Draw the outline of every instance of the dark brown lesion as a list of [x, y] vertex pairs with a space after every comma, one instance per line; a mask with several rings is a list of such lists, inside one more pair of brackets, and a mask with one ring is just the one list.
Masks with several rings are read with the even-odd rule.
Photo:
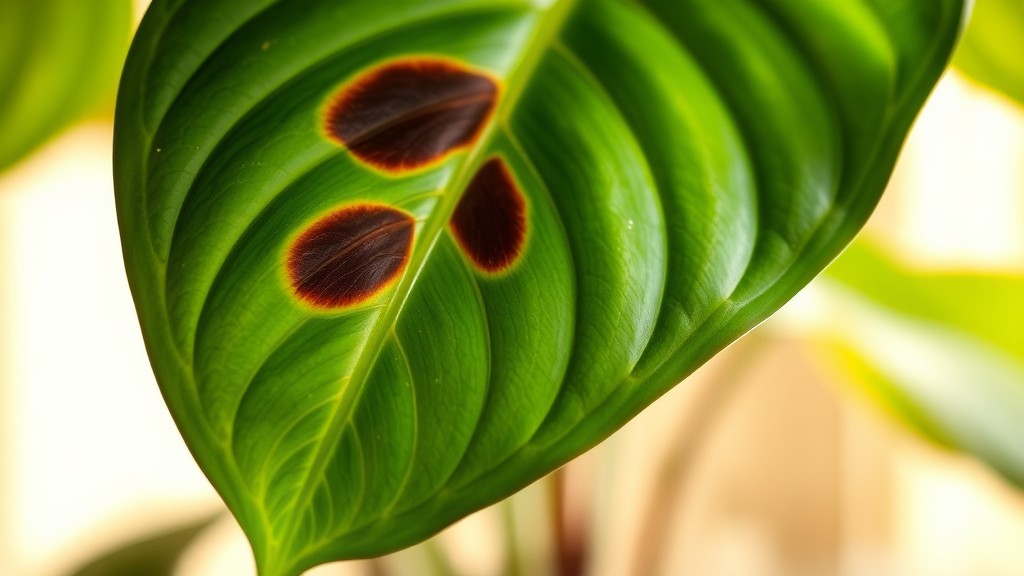
[[480, 270], [493, 274], [507, 270], [519, 259], [524, 247], [527, 230], [526, 201], [504, 161], [499, 158], [493, 158], [485, 163], [478, 171], [461, 198], [450, 221], [450, 228], [462, 250]]
[[334, 95], [328, 105], [325, 122], [330, 137], [349, 149], [360, 160], [380, 169], [393, 172], [403, 172], [431, 165], [453, 152], [470, 145], [478, 138], [494, 109], [498, 96], [498, 85], [492, 78], [448, 60], [437, 58], [411, 58], [381, 65], [361, 75]]
[[351, 306], [366, 301], [390, 285], [400, 276], [407, 266], [414, 236], [415, 220], [411, 215], [391, 207], [375, 204], [356, 204], [339, 209], [321, 218], [312, 224], [293, 241], [287, 255], [287, 269], [292, 289], [300, 299], [315, 307], [331, 309]]

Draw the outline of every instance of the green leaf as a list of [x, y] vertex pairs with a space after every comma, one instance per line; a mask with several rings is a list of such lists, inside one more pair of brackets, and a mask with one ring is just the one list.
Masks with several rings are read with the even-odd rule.
[[961, 0], [690, 0], [543, 0], [392, 0], [384, 10], [379, 0], [156, 0], [144, 20], [129, 56], [118, 105], [115, 150], [117, 203], [126, 264], [150, 356], [166, 401], [191, 450], [245, 529], [263, 575], [295, 574], [324, 561], [381, 554], [423, 539], [466, 514], [507, 496], [594, 445], [788, 300], [829, 262], [860, 228], [879, 198], [911, 122], [948, 61], [963, 13]]
[[217, 514], [191, 523], [185, 526], [134, 542], [107, 553], [91, 561], [74, 572], [72, 576], [172, 576], [181, 556], [192, 542], [215, 520], [221, 516]]
[[955, 55], [954, 64], [956, 68], [971, 78], [1000, 92], [1020, 104], [1024, 104], [1024, 60], [1021, 56], [1024, 52], [1024, 0], [975, 0], [971, 19]]
[[132, 0], [2, 0], [0, 4], [0, 140], [0, 170], [9, 166], [68, 124], [112, 99], [127, 47], [131, 22]]
[[1013, 483], [1024, 488], [1024, 417], [1024, 299], [1024, 275], [926, 272], [909, 269], [870, 244], [856, 242], [826, 272], [826, 277], [842, 286], [841, 305], [826, 314], [831, 320], [823, 325], [825, 349], [845, 371], [848, 379], [888, 414], [926, 438], [946, 448], [962, 451], [980, 458]]
[[857, 240], [825, 272], [825, 277], [839, 282], [885, 308], [902, 315], [948, 326], [982, 340], [1024, 360], [1024, 285], [1024, 276], [1011, 272], [974, 272], [918, 270], [900, 262], [869, 241]]

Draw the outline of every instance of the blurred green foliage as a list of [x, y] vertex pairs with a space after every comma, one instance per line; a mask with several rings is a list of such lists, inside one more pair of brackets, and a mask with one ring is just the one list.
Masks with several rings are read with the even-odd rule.
[[891, 311], [919, 319], [952, 327], [1010, 353], [1024, 360], [1024, 276], [1011, 273], [977, 272], [942, 272], [915, 270], [901, 263], [878, 248], [862, 240], [853, 244], [825, 273], [828, 277], [854, 289], [859, 293]]
[[1020, 103], [1024, 103], [1024, 0], [976, 0], [973, 14], [954, 59], [954, 65], [964, 74]]
[[125, 545], [96, 558], [74, 572], [71, 576], [171, 576], [182, 554], [201, 532], [211, 525], [222, 514], [215, 514], [201, 519], [179, 528]]
[[10, 166], [69, 123], [104, 106], [111, 107], [117, 81], [129, 41], [132, 4], [130, 0], [0, 0], [0, 171]]
[[828, 353], [845, 369], [848, 380], [893, 417], [938, 444], [977, 456], [1018, 487], [1024, 487], [1024, 374], [1024, 275], [957, 272], [943, 273], [916, 271], [862, 242], [852, 246], [825, 274], [842, 288], [837, 294], [844, 312], [829, 316], [823, 342]]

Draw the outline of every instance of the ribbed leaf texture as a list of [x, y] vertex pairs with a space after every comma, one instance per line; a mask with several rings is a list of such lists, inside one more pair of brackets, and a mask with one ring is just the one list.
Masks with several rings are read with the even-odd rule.
[[859, 230], [881, 194], [909, 126], [949, 59], [964, 11], [961, 0], [388, 0], [155, 0], [136, 37], [123, 80], [116, 126], [117, 202], [127, 268], [152, 362], [166, 401], [193, 453], [246, 531], [264, 576], [290, 575], [329, 560], [381, 554], [419, 541], [461, 517], [514, 492], [599, 442], [720, 350], [771, 314], [817, 274]]

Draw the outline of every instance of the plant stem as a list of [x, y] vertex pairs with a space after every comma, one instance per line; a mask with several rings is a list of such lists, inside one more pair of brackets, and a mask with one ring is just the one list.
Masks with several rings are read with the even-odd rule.
[[371, 576], [391, 576], [391, 573], [384, 561], [380, 558], [368, 559], [366, 565]]
[[517, 531], [516, 517], [512, 498], [501, 501], [500, 508], [505, 548], [505, 563], [502, 572], [503, 576], [523, 576], [521, 553]]
[[547, 480], [548, 484], [550, 516], [556, 547], [555, 551], [556, 571], [557, 576], [582, 576], [584, 567], [586, 552], [584, 529], [579, 523], [574, 521], [567, 512], [566, 492], [567, 476], [564, 466], [551, 474]]
[[423, 548], [431, 567], [431, 573], [435, 576], [459, 576], [458, 572], [451, 563], [447, 554], [441, 546], [437, 538], [435, 537], [428, 540], [423, 543]]
[[720, 372], [713, 377], [699, 381], [700, 387], [686, 417], [680, 418], [671, 438], [679, 439], [679, 445], [664, 458], [657, 473], [637, 542], [633, 574], [637, 576], [657, 576], [665, 563], [673, 514], [685, 493], [704, 448], [723, 412], [742, 385], [751, 379], [744, 377], [746, 372], [753, 364], [768, 337], [754, 330], [734, 344]]

